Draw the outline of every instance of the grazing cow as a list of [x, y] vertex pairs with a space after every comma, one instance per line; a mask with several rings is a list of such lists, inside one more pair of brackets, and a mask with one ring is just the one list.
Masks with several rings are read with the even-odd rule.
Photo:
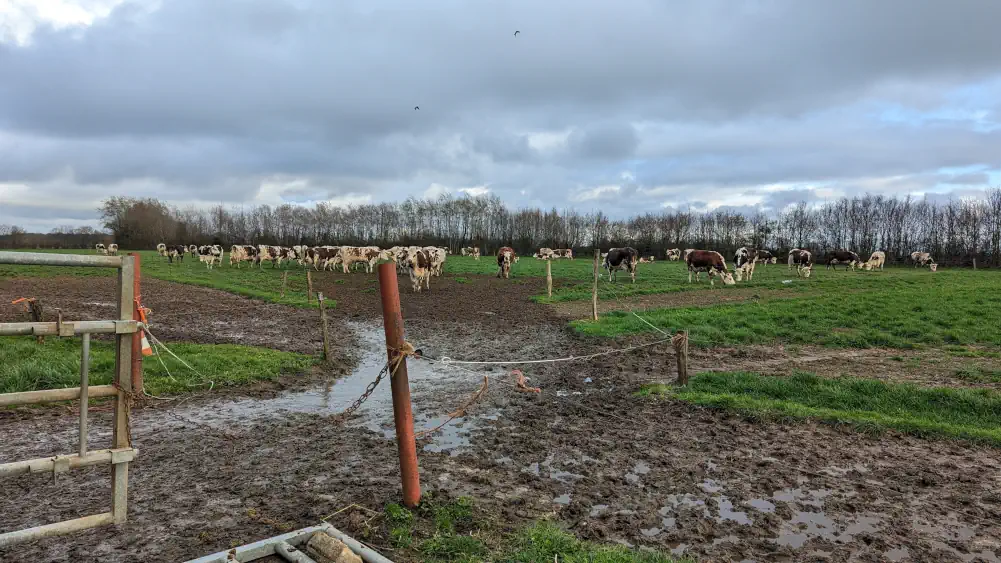
[[910, 259], [913, 263], [915, 267], [919, 266], [924, 266], [932, 262], [932, 258], [930, 254], [931, 253], [915, 251], [910, 254]]
[[632, 283], [635, 283], [636, 266], [638, 263], [638, 253], [633, 247], [625, 247], [621, 248], [610, 248], [602, 266], [608, 273], [610, 281], [616, 281], [616, 274], [618, 270], [624, 270], [630, 273]]
[[548, 260], [554, 258], [554, 252], [552, 249], [545, 247], [539, 249], [536, 253], [533, 253], [533, 257], [540, 260]]
[[692, 273], [696, 273], [696, 281], [699, 281], [701, 272], [706, 271], [711, 285], [714, 286], [714, 276], [719, 275], [725, 285], [733, 285], [736, 283], [733, 276], [727, 269], [725, 260], [721, 254], [716, 251], [700, 250], [691, 249], [686, 251], [685, 259], [689, 273], [689, 283], [692, 283]]
[[757, 262], [757, 251], [751, 250], [746, 247], [741, 247], [735, 253], [734, 258], [734, 262], [736, 277], [736, 281], [742, 281], [745, 276], [748, 282], [752, 280], [756, 262]]
[[517, 253], [510, 247], [503, 247], [498, 250], [497, 255], [498, 272], [497, 277], [503, 276], [506, 280], [510, 278], [511, 265], [517, 260]]
[[795, 264], [797, 267], [797, 275], [802, 277], [809, 278], [812, 272], [813, 263], [812, 260], [812, 255], [808, 250], [795, 249], [790, 252], [789, 258], [790, 264]]
[[772, 263], [773, 264], [777, 262], [774, 256], [770, 251], [766, 250], [756, 250], [756, 262], [764, 264]]
[[199, 257], [199, 261], [206, 264], [208, 269], [212, 269], [216, 263], [222, 266], [223, 251], [222, 247], [218, 245], [205, 245], [197, 247], [197, 251]]
[[183, 259], [187, 250], [187, 246], [183, 245], [171, 245], [167, 247], [167, 254], [169, 263], [172, 263], [174, 258], [177, 258], [179, 262], [183, 262]]
[[157, 244], [156, 248], [158, 255], [159, 255], [163, 257], [167, 257], [167, 248], [165, 244], [164, 243], [161, 243]]
[[842, 263], [846, 265], [846, 271], [850, 268], [854, 271], [857, 266], [861, 266], [862, 263], [857, 253], [843, 249], [836, 249], [838, 250], [829, 251], [825, 257], [826, 270], [837, 265]]
[[881, 251], [874, 251], [871, 255], [868, 261], [863, 264], [863, 269], [867, 271], [878, 268], [882, 271], [886, 260], [885, 253]]
[[668, 249], [666, 252], [666, 258], [671, 261], [677, 261], [681, 259], [681, 250], [677, 248], [672, 249]]
[[104, 244], [102, 243], [98, 243], [95, 245], [95, 249], [97, 254], [105, 255], [109, 254]]

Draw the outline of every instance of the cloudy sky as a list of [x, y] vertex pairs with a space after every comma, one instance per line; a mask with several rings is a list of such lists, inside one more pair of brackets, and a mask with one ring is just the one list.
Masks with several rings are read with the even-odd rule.
[[756, 206], [772, 210], [800, 200], [814, 202], [860, 192], [964, 197], [1001, 182], [1001, 2], [986, 0], [712, 0], [686, 1], [654, 0], [425, 0], [6, 0], [0, 3], [0, 221], [43, 231], [64, 223], [97, 225], [95, 207], [105, 195], [157, 196], [179, 205], [311, 204], [322, 200], [345, 205], [426, 195], [495, 193], [512, 205], [606, 210], [615, 217], [672, 206]]

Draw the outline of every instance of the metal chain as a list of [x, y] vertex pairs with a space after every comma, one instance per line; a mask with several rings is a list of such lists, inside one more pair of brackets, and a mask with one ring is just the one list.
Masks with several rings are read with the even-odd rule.
[[387, 362], [374, 380], [370, 382], [361, 396], [357, 399], [346, 409], [334, 417], [338, 419], [342, 420], [347, 418], [357, 410], [369, 397], [374, 391], [389, 370], [390, 362]]

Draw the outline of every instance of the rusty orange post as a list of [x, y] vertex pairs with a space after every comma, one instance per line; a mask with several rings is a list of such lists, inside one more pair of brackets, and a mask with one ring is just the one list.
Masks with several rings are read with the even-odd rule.
[[[143, 390], [143, 378], [141, 334], [137, 331], [132, 337], [131, 350], [131, 372], [132, 388], [133, 392], [141, 394]], [[140, 255], [137, 253], [129, 253], [134, 257], [135, 261], [133, 289], [133, 294], [135, 299], [140, 299]], [[133, 320], [137, 321], [141, 320], [138, 303], [133, 303]]]
[[[394, 417], [398, 446], [404, 505], [412, 508], [418, 505], [420, 497], [420, 485], [406, 357], [403, 357], [391, 378], [391, 383]], [[378, 264], [378, 272], [388, 356], [391, 374], [398, 350], [402, 350], [405, 343], [403, 322], [395, 263]]]

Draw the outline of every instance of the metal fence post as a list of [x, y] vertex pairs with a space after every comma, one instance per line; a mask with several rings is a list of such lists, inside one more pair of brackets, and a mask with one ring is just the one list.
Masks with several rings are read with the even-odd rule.
[[406, 357], [396, 358], [405, 345], [404, 328], [396, 270], [396, 265], [392, 263], [383, 263], [378, 265], [378, 274], [388, 356], [390, 364], [393, 407], [401, 472], [404, 506], [415, 507], [420, 502], [420, 487], [413, 419]]

